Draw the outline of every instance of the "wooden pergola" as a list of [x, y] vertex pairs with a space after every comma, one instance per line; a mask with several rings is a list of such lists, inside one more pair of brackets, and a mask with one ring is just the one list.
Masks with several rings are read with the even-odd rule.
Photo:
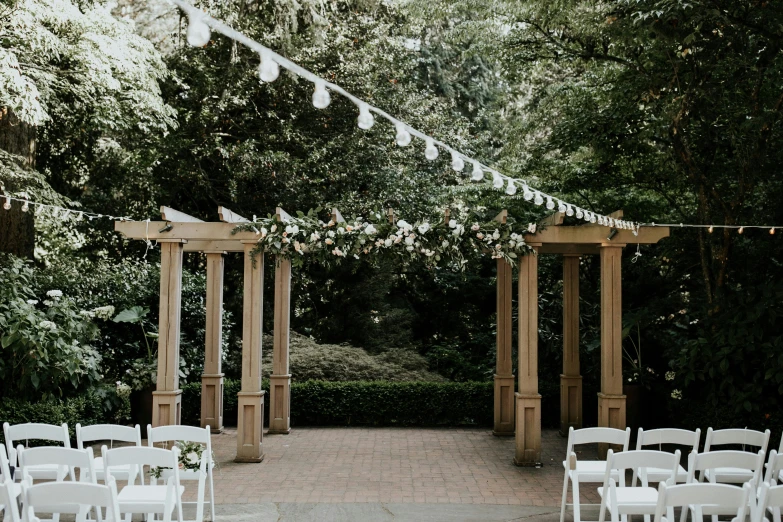
[[[224, 256], [232, 251], [244, 253], [244, 280], [241, 390], [238, 394], [237, 462], [260, 462], [264, 456], [262, 448], [264, 401], [261, 369], [263, 285], [264, 270], [263, 253], [252, 253], [259, 239], [254, 232], [232, 233], [238, 224], [251, 221], [221, 206], [217, 208], [221, 222], [206, 222], [167, 207], [161, 207], [162, 222], [115, 222], [115, 230], [132, 239], [157, 241], [161, 248], [160, 309], [157, 383], [153, 398], [153, 426], [180, 424], [182, 392], [178, 383], [182, 266], [185, 251], [207, 254], [207, 275], [205, 361], [202, 379], [201, 424], [220, 432], [223, 427], [223, 375], [221, 367]], [[597, 253], [601, 259], [601, 389], [598, 400], [600, 426], [625, 427], [625, 397], [622, 393], [621, 304], [621, 252], [627, 243], [652, 244], [669, 235], [669, 228], [641, 228], [636, 236], [632, 232], [597, 225], [563, 226], [564, 214], [557, 213], [540, 223], [538, 231], [525, 239], [537, 254], [559, 254], [564, 255], [564, 368], [561, 377], [561, 431], [582, 425], [581, 377], [579, 367], [579, 286], [578, 275], [579, 257]], [[538, 255], [526, 255], [519, 258], [518, 389], [515, 394], [512, 361], [512, 267], [504, 259], [498, 259], [497, 294], [497, 358], [494, 399], [494, 434], [516, 436], [515, 464], [534, 465], [541, 461], [541, 397], [538, 391]], [[275, 259], [273, 370], [270, 379], [270, 434], [290, 433], [290, 386], [289, 357], [291, 262], [280, 255]], [[278, 207], [275, 218], [282, 223], [291, 217]], [[331, 215], [336, 222], [344, 221], [336, 208]], [[504, 221], [507, 215], [505, 210], [496, 219]], [[621, 219], [622, 211], [610, 215]]]

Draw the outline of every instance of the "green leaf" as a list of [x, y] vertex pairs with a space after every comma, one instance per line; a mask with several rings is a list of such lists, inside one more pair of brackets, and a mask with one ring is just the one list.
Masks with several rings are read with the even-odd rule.
[[118, 323], [122, 322], [133, 323], [138, 323], [142, 321], [144, 317], [148, 314], [149, 310], [148, 308], [139, 306], [134, 306], [134, 307], [124, 310], [114, 317], [113, 321]]

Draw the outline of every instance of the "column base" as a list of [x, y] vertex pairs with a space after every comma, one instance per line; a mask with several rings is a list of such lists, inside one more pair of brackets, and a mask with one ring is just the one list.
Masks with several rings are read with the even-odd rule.
[[541, 466], [541, 395], [516, 393], [516, 424], [515, 441], [516, 445], [513, 463], [518, 466]]
[[561, 374], [560, 379], [560, 436], [567, 436], [570, 428], [578, 429], [582, 429], [582, 376], [569, 376]]
[[269, 428], [266, 434], [289, 434], [291, 430], [290, 425], [290, 392], [291, 374], [286, 375], [270, 375], [270, 415]]
[[494, 420], [493, 435], [498, 436], [513, 436], [515, 429], [515, 409], [514, 388], [515, 380], [513, 375], [494, 375]]
[[[598, 425], [601, 427], [608, 427], [623, 430], [626, 428], [626, 395], [614, 395], [598, 393]], [[599, 457], [603, 459], [606, 455], [609, 445], [605, 444], [599, 444]], [[612, 447], [617, 451], [623, 449], [619, 447]]]
[[181, 411], [182, 389], [170, 391], [153, 391], [153, 405], [152, 426], [155, 427], [167, 425], [179, 425], [181, 422]]
[[202, 428], [210, 427], [211, 433], [221, 433], [223, 430], [223, 384], [224, 373], [218, 374], [202, 374], [201, 399], [201, 416], [200, 423]]
[[257, 392], [238, 392], [237, 454], [234, 462], [254, 463], [261, 462], [264, 457], [262, 449], [263, 427], [264, 391]]

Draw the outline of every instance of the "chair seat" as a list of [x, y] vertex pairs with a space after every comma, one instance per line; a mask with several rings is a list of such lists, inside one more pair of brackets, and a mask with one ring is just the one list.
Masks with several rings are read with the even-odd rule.
[[[155, 512], [165, 504], [168, 487], [167, 485], [131, 485], [123, 488], [119, 493], [117, 498], [121, 512], [131, 512], [136, 513]], [[179, 487], [179, 495], [181, 496], [185, 488], [182, 486]]]
[[[574, 477], [575, 472], [579, 482], [598, 482], [603, 483], [607, 465], [605, 461], [577, 461], [576, 470], [570, 470], [569, 475], [572, 481]], [[612, 470], [609, 477], [618, 479], [619, 475], [617, 470]], [[568, 465], [564, 460], [563, 464], [564, 468]]]
[[[625, 508], [635, 514], [654, 514], [658, 500], [658, 493], [657, 489], [650, 487], [616, 487], [617, 501], [620, 513], [624, 514]], [[603, 497], [604, 493], [604, 487], [598, 487], [599, 496]], [[607, 502], [607, 509], [611, 507]]]
[[[671, 475], [671, 470], [649, 467], [646, 468], [648, 484], [656, 483], [668, 480]], [[681, 483], [687, 482], [688, 471], [681, 465], [679, 465], [676, 475], [676, 482]]]
[[706, 479], [711, 482], [743, 484], [752, 479], [754, 475], [753, 472], [747, 469], [728, 467], [723, 467], [719, 468], [711, 469], [706, 470]]

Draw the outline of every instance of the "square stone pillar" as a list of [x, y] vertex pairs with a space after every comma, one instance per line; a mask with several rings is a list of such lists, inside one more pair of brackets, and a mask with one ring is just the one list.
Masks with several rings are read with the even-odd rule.
[[291, 376], [289, 372], [290, 307], [291, 285], [291, 260], [279, 256], [276, 260], [275, 279], [273, 366], [273, 372], [270, 378], [270, 417], [269, 434], [290, 434], [290, 388]]
[[579, 323], [579, 269], [580, 259], [579, 255], [565, 254], [563, 260], [563, 374], [561, 374], [560, 399], [560, 411], [561, 415], [560, 426], [561, 435], [566, 436], [571, 426], [578, 430], [582, 427], [582, 378], [580, 372], [579, 347], [580, 340]]
[[159, 326], [157, 377], [156, 389], [153, 393], [153, 410], [152, 423], [154, 427], [165, 425], [180, 424], [181, 418], [181, 390], [179, 386], [179, 361], [181, 298], [183, 251], [184, 240], [158, 240], [161, 250]]
[[[601, 278], [601, 391], [598, 395], [598, 416], [599, 426], [626, 429], [626, 398], [623, 394], [622, 369], [622, 311], [621, 288], [621, 257], [624, 244], [605, 244], [600, 246]], [[603, 459], [607, 448], [603, 445], [598, 448]]]
[[224, 269], [224, 252], [220, 251], [206, 252], [207, 262], [206, 301], [206, 326], [204, 372], [202, 376], [201, 413], [201, 427], [210, 426], [212, 433], [220, 433], [223, 429], [223, 381], [221, 349], [222, 345], [223, 291]]
[[515, 429], [514, 378], [512, 371], [512, 283], [513, 275], [511, 265], [503, 259], [497, 259], [497, 302], [496, 373], [494, 377], [494, 427], [493, 434], [497, 436], [512, 436]]
[[521, 466], [533, 466], [541, 463], [541, 396], [538, 392], [538, 252], [540, 244], [529, 244], [535, 251], [521, 257], [519, 263], [518, 346], [518, 392], [516, 396], [515, 464]]
[[263, 287], [264, 258], [262, 253], [253, 254], [257, 241], [242, 241], [244, 248], [244, 275], [242, 365], [241, 390], [238, 394], [238, 414], [237, 455], [234, 462], [260, 462], [265, 458], [262, 450], [264, 394], [262, 387], [261, 359], [262, 351]]

